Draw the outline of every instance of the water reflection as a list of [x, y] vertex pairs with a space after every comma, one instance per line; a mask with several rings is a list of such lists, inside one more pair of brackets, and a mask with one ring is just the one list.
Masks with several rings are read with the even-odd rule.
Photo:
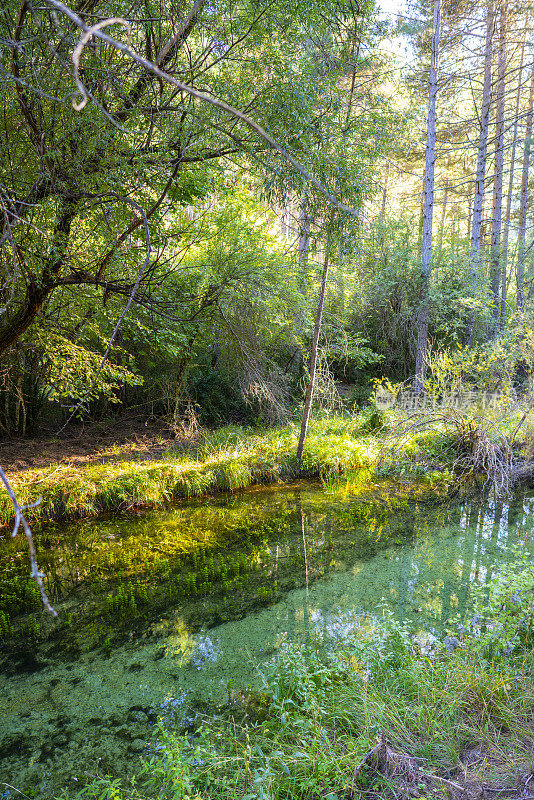
[[[395, 486], [383, 491], [382, 499], [346, 489], [336, 494], [311, 486], [248, 492], [236, 497], [186, 504], [167, 512], [53, 527], [39, 534], [39, 543], [61, 618], [48, 634], [24, 643], [35, 659], [33, 669], [0, 677], [0, 779], [12, 784], [41, 781], [40, 797], [53, 796], [54, 781], [70, 770], [82, 772], [98, 758], [113, 772], [139, 751], [158, 715], [177, 726], [190, 724], [196, 706], [257, 679], [259, 667], [276, 652], [284, 638], [299, 642], [312, 638], [341, 639], [361, 624], [361, 612], [379, 613], [382, 603], [400, 620], [441, 635], [456, 626], [468, 609], [472, 584], [489, 584], [499, 565], [513, 557], [515, 547], [533, 549], [533, 498], [521, 495], [508, 502], [485, 499], [436, 508], [419, 502], [407, 503]], [[5, 597], [16, 566], [23, 560], [13, 541], [5, 539], [0, 556], [0, 597]], [[20, 664], [21, 643], [6, 639], [6, 665]]]

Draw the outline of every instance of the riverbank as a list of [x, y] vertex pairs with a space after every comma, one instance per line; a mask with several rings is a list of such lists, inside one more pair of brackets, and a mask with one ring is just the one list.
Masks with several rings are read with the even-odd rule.
[[[458, 415], [432, 421], [410, 417], [386, 418], [369, 409], [359, 415], [342, 417], [326, 416], [313, 420], [310, 426], [302, 463], [299, 468], [295, 456], [299, 432], [298, 423], [289, 423], [283, 427], [261, 430], [229, 426], [189, 439], [169, 440], [156, 433], [145, 438], [137, 436], [115, 444], [96, 442], [92, 454], [89, 442], [84, 441], [85, 455], [74, 456], [65, 445], [65, 458], [39, 467], [7, 470], [20, 504], [28, 505], [27, 516], [31, 522], [82, 518], [102, 513], [160, 506], [175, 500], [243, 489], [249, 486], [304, 479], [330, 481], [346, 477], [361, 469], [409, 478], [420, 477], [441, 486], [454, 483], [453, 467], [461, 452], [464, 474], [490, 463], [486, 450], [494, 456], [501, 446], [485, 433], [477, 438], [477, 428], [469, 420], [464, 424]], [[13, 510], [7, 494], [0, 494], [0, 524], [7, 525], [13, 520]], [[57, 454], [58, 443], [54, 443], [51, 453]]]
[[[370, 467], [376, 463], [380, 446], [376, 437], [361, 436], [357, 430], [359, 423], [339, 419], [318, 421], [311, 428], [302, 465], [299, 470], [295, 457], [299, 429], [294, 424], [261, 432], [229, 426], [203, 436], [199, 442], [172, 444], [160, 453], [156, 461], [142, 454], [140, 460], [135, 460], [135, 451], [130, 450], [128, 458], [75, 465], [58, 463], [45, 467], [18, 472], [12, 478], [12, 485], [21, 504], [31, 505], [40, 499], [38, 505], [27, 510], [28, 518], [33, 521], [81, 518], [104, 512], [128, 510], [139, 506], [155, 507], [177, 499], [196, 497], [218, 492], [231, 492], [256, 484], [265, 484], [302, 478], [320, 478]], [[8, 496], [0, 495], [0, 522], [6, 524], [11, 520], [13, 513]]]
[[[31, 522], [84, 518], [102, 513], [157, 507], [176, 500], [244, 489], [250, 486], [303, 479], [328, 482], [349, 477], [361, 469], [408, 479], [422, 478], [442, 492], [444, 486], [456, 487], [465, 478], [481, 476], [482, 483], [490, 481], [506, 494], [516, 480], [531, 481], [534, 475], [534, 429], [524, 425], [517, 440], [517, 425], [523, 416], [520, 409], [502, 419], [464, 415], [453, 410], [446, 414], [381, 415], [369, 410], [349, 417], [323, 416], [310, 423], [302, 464], [298, 465], [295, 456], [299, 432], [298, 424], [290, 423], [283, 427], [261, 430], [232, 426], [177, 440], [166, 437], [164, 430], [118, 436], [115, 443], [95, 441], [91, 452], [90, 436], [81, 445], [65, 447], [65, 458], [39, 467], [7, 470], [20, 504], [28, 505], [27, 516]], [[11, 524], [13, 511], [8, 495], [0, 494], [0, 525]], [[54, 441], [50, 453], [57, 453], [58, 443]], [[76, 454], [78, 446], [85, 452]]]

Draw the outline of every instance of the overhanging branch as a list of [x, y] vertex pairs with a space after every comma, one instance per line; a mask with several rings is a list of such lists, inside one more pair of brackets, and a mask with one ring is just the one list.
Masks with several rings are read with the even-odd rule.
[[[153, 74], [171, 85], [197, 99], [218, 108], [246, 125], [278, 152], [311, 184], [329, 201], [330, 205], [343, 212], [357, 217], [358, 213], [355, 209], [337, 200], [335, 196], [325, 188], [319, 180], [303, 166], [261, 126], [247, 115], [218, 98], [202, 92], [178, 80], [122, 42], [113, 38], [102, 30], [103, 25], [112, 21], [104, 20], [90, 27], [73, 11], [58, 0], [44, 0], [49, 7], [63, 14], [84, 33], [73, 53], [72, 58], [74, 69], [73, 73], [76, 84], [82, 96], [82, 102], [73, 102], [75, 108], [83, 107], [90, 97], [80, 77], [79, 62], [83, 49], [93, 36], [110, 45], [127, 56]], [[128, 26], [127, 21], [118, 18], [113, 21]]]

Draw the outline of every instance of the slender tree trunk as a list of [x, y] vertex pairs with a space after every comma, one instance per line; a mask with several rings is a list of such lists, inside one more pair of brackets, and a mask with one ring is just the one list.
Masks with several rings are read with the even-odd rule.
[[[491, 98], [492, 45], [494, 18], [493, 0], [489, 0], [486, 17], [486, 26], [484, 72], [483, 92], [481, 112], [476, 175], [471, 230], [469, 278], [472, 290], [474, 291], [478, 277], [479, 270], [483, 205], [488, 133]], [[474, 310], [469, 313], [464, 337], [465, 343], [469, 345], [472, 337], [474, 325]]]
[[302, 202], [299, 220], [299, 281], [301, 290], [304, 296], [306, 296], [310, 241], [311, 221], [308, 212], [308, 205], [306, 197]]
[[523, 312], [525, 308], [524, 278], [525, 272], [526, 240], [526, 229], [528, 186], [529, 167], [533, 126], [534, 86], [534, 67], [532, 70], [529, 97], [529, 102], [526, 123], [520, 201], [519, 227], [518, 232], [518, 252], [516, 270], [517, 302], [518, 311]]
[[304, 404], [301, 425], [300, 436], [296, 455], [299, 467], [301, 466], [303, 453], [311, 411], [317, 363], [318, 344], [321, 328], [324, 303], [328, 277], [330, 248], [330, 241], [327, 237], [319, 299], [316, 312], [315, 324], [310, 359], [309, 379]]
[[439, 233], [439, 245], [440, 252], [443, 247], [444, 232], [445, 226], [448, 199], [449, 189], [449, 177], [448, 177], [451, 164], [451, 161], [449, 157], [447, 165], [447, 182], [444, 188], [443, 193], [442, 211], [441, 218], [440, 228]]
[[468, 201], [468, 208], [467, 231], [467, 238], [469, 241], [471, 237], [471, 233], [472, 211], [472, 205], [471, 196], [469, 196]]
[[506, 68], [506, 45], [507, 3], [503, 2], [500, 9], [499, 28], [499, 43], [496, 122], [495, 127], [494, 187], [493, 194], [490, 257], [491, 290], [492, 300], [492, 319], [489, 329], [489, 338], [493, 338], [497, 333], [499, 325], [500, 301], [501, 266], [501, 242], [503, 179], [504, 149], [505, 82]]
[[508, 248], [512, 198], [513, 194], [518, 125], [522, 83], [522, 79], [524, 64], [524, 57], [526, 41], [526, 33], [528, 22], [528, 13], [525, 18], [524, 32], [523, 36], [521, 52], [516, 96], [514, 125], [512, 137], [512, 143], [510, 159], [510, 168], [504, 230], [501, 252], [502, 264], [500, 316], [499, 325], [501, 331], [503, 331], [506, 323], [506, 303], [508, 284]]
[[302, 350], [299, 339], [305, 326], [306, 316], [306, 305], [311, 227], [311, 220], [308, 213], [308, 201], [306, 195], [301, 204], [299, 219], [299, 240], [298, 263], [298, 279], [301, 298], [301, 305], [294, 319], [294, 332], [296, 343], [296, 347], [295, 352], [291, 359], [291, 363], [295, 364], [297, 376], [301, 376], [303, 367], [303, 357]]
[[440, 0], [434, 0], [433, 27], [429, 81], [429, 95], [427, 125], [425, 172], [423, 190], [423, 221], [422, 244], [421, 279], [420, 304], [417, 322], [417, 339], [415, 381], [414, 387], [417, 394], [422, 391], [427, 367], [427, 357], [429, 314], [429, 297], [432, 251], [432, 234], [436, 132], [436, 100], [438, 88], [438, 69], [440, 34]]
[[[445, 230], [447, 210], [448, 200], [450, 187], [449, 183], [450, 179], [450, 174], [452, 162], [450, 155], [447, 160], [445, 184], [443, 188], [443, 195], [441, 217], [439, 229], [438, 252], [438, 264], [441, 265], [443, 257], [443, 245]], [[454, 221], [453, 223], [453, 235], [451, 241], [453, 245], [454, 235]]]
[[382, 192], [382, 197], [381, 220], [382, 224], [386, 223], [385, 222], [386, 208], [387, 194], [389, 178], [390, 168], [390, 163], [389, 159], [386, 166], [386, 170]]
[[424, 223], [424, 192], [421, 192], [420, 197], [420, 212], [418, 228], [417, 253], [421, 252], [422, 248], [423, 231]]

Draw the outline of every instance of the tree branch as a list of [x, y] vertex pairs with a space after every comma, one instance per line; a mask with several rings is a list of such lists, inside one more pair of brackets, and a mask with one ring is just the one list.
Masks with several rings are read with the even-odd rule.
[[[244, 113], [218, 98], [199, 91], [175, 78], [125, 44], [115, 39], [102, 31], [102, 23], [88, 27], [77, 14], [58, 0], [44, 0], [50, 7], [62, 13], [84, 33], [72, 55], [74, 80], [82, 96], [82, 102], [72, 103], [78, 110], [88, 102], [89, 95], [80, 77], [79, 70], [79, 61], [83, 49], [92, 36], [105, 42], [124, 54], [156, 76], [197, 99], [218, 108], [246, 125], [278, 152], [311, 184], [337, 209], [356, 217], [358, 213], [355, 209], [341, 202], [321, 184], [319, 180], [303, 166], [261, 126]], [[120, 20], [120, 24], [129, 24]]]
[[40, 503], [40, 499], [35, 503], [29, 506], [20, 506], [9, 482], [2, 468], [0, 466], [0, 478], [12, 502], [15, 513], [15, 522], [12, 534], [12, 538], [16, 536], [22, 526], [28, 545], [30, 559], [31, 569], [30, 575], [37, 583], [41, 596], [43, 604], [46, 609], [52, 616], [57, 617], [57, 613], [50, 603], [43, 581], [44, 575], [39, 569], [37, 562], [36, 552], [30, 527], [23, 513], [28, 508], [34, 507]]

